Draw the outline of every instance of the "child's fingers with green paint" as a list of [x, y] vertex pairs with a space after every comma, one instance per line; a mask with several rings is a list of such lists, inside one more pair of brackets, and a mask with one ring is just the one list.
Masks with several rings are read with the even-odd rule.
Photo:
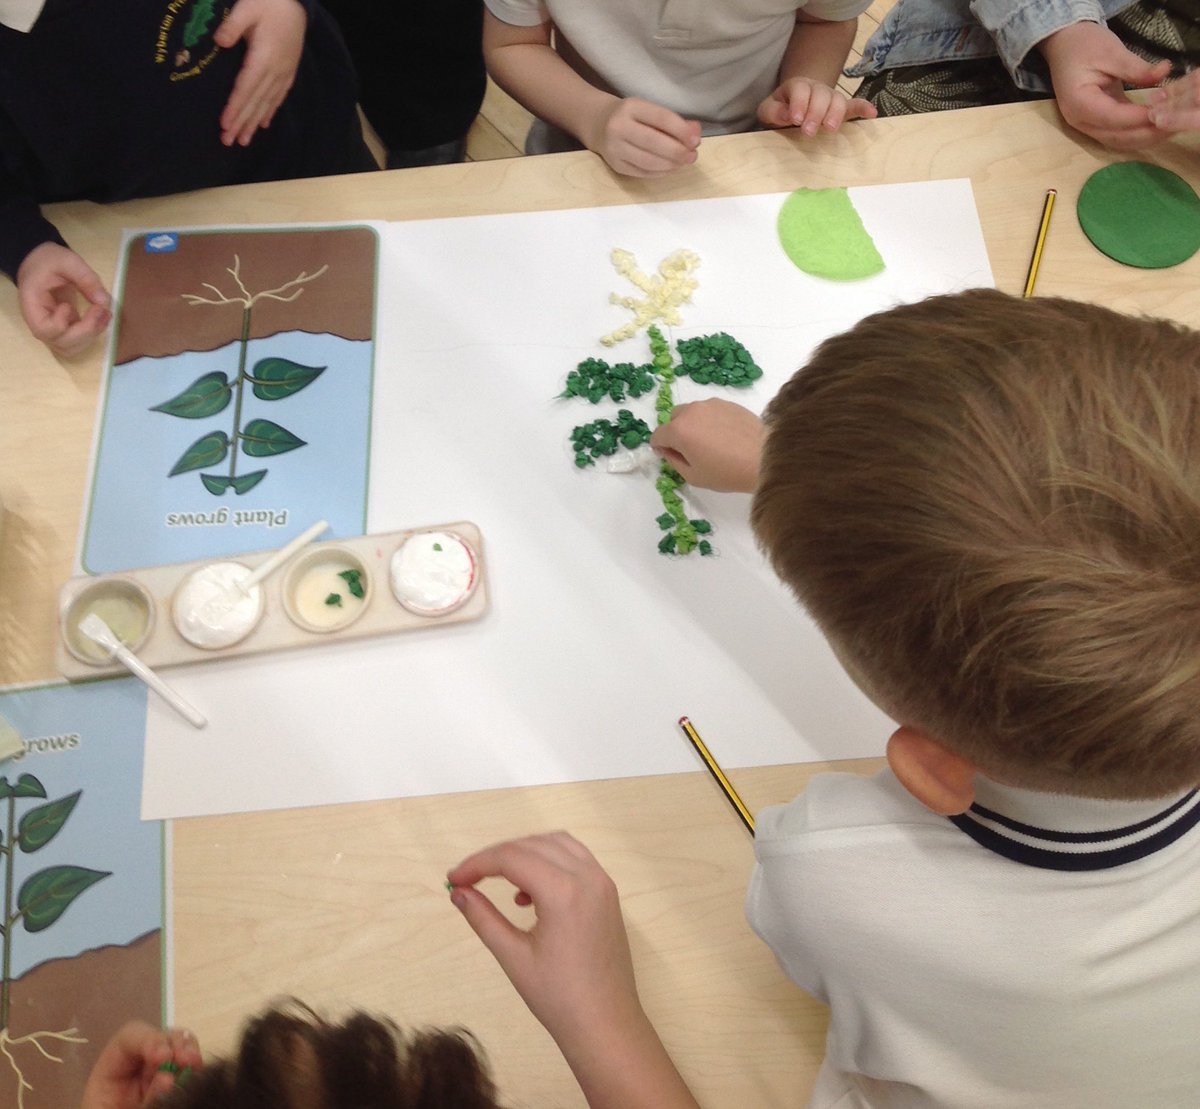
[[161, 1062], [157, 1070], [155, 1081], [163, 1092], [176, 1084], [185, 1084], [193, 1072], [203, 1066], [203, 1061], [195, 1034], [187, 1029], [169, 1027], [166, 1031], [170, 1047], [170, 1056]]
[[672, 411], [670, 421], [657, 428], [651, 437], [650, 444], [690, 485], [722, 492], [753, 492], [757, 484], [759, 462], [765, 432], [761, 418], [742, 406], [717, 397], [677, 406]]
[[131, 1021], [122, 1026], [102, 1050], [89, 1076], [81, 1103], [81, 1109], [142, 1109], [171, 1087], [183, 1073], [201, 1065], [199, 1047], [193, 1034], [183, 1029], [160, 1029], [141, 1021]]

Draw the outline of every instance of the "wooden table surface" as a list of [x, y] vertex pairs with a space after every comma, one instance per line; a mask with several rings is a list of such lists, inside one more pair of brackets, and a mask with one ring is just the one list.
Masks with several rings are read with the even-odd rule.
[[[290, 994], [335, 1010], [356, 1006], [389, 1013], [402, 1022], [469, 1026], [489, 1050], [503, 1095], [513, 1107], [582, 1106], [565, 1063], [449, 903], [441, 880], [448, 866], [488, 841], [564, 826], [588, 843], [618, 880], [646, 1006], [704, 1105], [772, 1107], [802, 1104], [823, 1053], [824, 1009], [790, 985], [743, 921], [742, 899], [753, 856], [748, 838], [706, 775], [697, 773], [179, 821], [173, 826], [173, 901], [176, 1019], [196, 1029], [206, 1049], [223, 1050], [233, 1042], [242, 1017], [271, 998]], [[860, 123], [814, 141], [779, 132], [706, 139], [697, 165], [658, 181], [619, 179], [585, 153], [222, 189], [103, 207], [81, 202], [47, 208], [68, 241], [112, 284], [121, 227], [417, 218], [646, 202], [820, 187], [970, 176], [998, 288], [1020, 293], [1045, 189], [1058, 188], [1059, 199], [1037, 293], [1067, 295], [1200, 326], [1200, 256], [1165, 272], [1129, 270], [1096, 253], [1080, 231], [1072, 208], [1087, 175], [1120, 157], [1063, 128], [1051, 103], [1041, 103]], [[72, 572], [103, 356], [102, 343], [77, 360], [59, 361], [26, 333], [11, 285], [0, 293], [0, 684], [52, 680], [57, 589]], [[823, 765], [738, 770], [734, 780], [751, 809], [791, 798]], [[1195, 185], [1200, 175], [1198, 146], [1178, 140], [1140, 157], [1174, 169]], [[871, 771], [879, 761], [861, 760], [840, 767]]]

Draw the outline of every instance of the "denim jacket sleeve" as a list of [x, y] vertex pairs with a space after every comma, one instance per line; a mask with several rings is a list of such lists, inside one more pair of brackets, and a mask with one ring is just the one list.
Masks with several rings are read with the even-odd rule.
[[1130, 4], [1131, 0], [899, 0], [864, 48], [862, 60], [848, 72], [858, 77], [893, 68], [998, 56], [1019, 87], [1036, 92], [1052, 92], [1046, 66], [1034, 46], [1053, 32], [1079, 21], [1101, 22]]

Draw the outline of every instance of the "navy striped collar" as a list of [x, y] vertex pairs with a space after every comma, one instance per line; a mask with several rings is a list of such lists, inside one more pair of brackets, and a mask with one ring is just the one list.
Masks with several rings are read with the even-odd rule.
[[[1071, 812], [1073, 823], [1082, 825], [1078, 830], [1057, 829], [1013, 818], [977, 801], [967, 812], [949, 818], [953, 824], [985, 848], [1014, 861], [1039, 868], [1074, 872], [1108, 869], [1140, 860], [1170, 845], [1200, 823], [1200, 790], [1194, 789], [1168, 802], [1136, 804], [1042, 795], [1040, 808], [1050, 815], [1056, 804]], [[1036, 796], [1026, 791], [1011, 791], [988, 782], [989, 791], [1002, 798], [1006, 791], [1023, 801]], [[1116, 813], [1125, 817], [1136, 811], [1138, 818], [1106, 828]], [[1089, 829], [1083, 816], [1091, 808], [1097, 817]]]

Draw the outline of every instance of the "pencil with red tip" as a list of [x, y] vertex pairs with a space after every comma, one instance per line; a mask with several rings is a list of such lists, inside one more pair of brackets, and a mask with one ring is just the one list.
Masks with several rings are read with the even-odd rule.
[[748, 809], [712, 755], [687, 716], [682, 716], [678, 722], [681, 728], [710, 773], [721, 789], [747, 830], [753, 835], [755, 831], [755, 821]]

